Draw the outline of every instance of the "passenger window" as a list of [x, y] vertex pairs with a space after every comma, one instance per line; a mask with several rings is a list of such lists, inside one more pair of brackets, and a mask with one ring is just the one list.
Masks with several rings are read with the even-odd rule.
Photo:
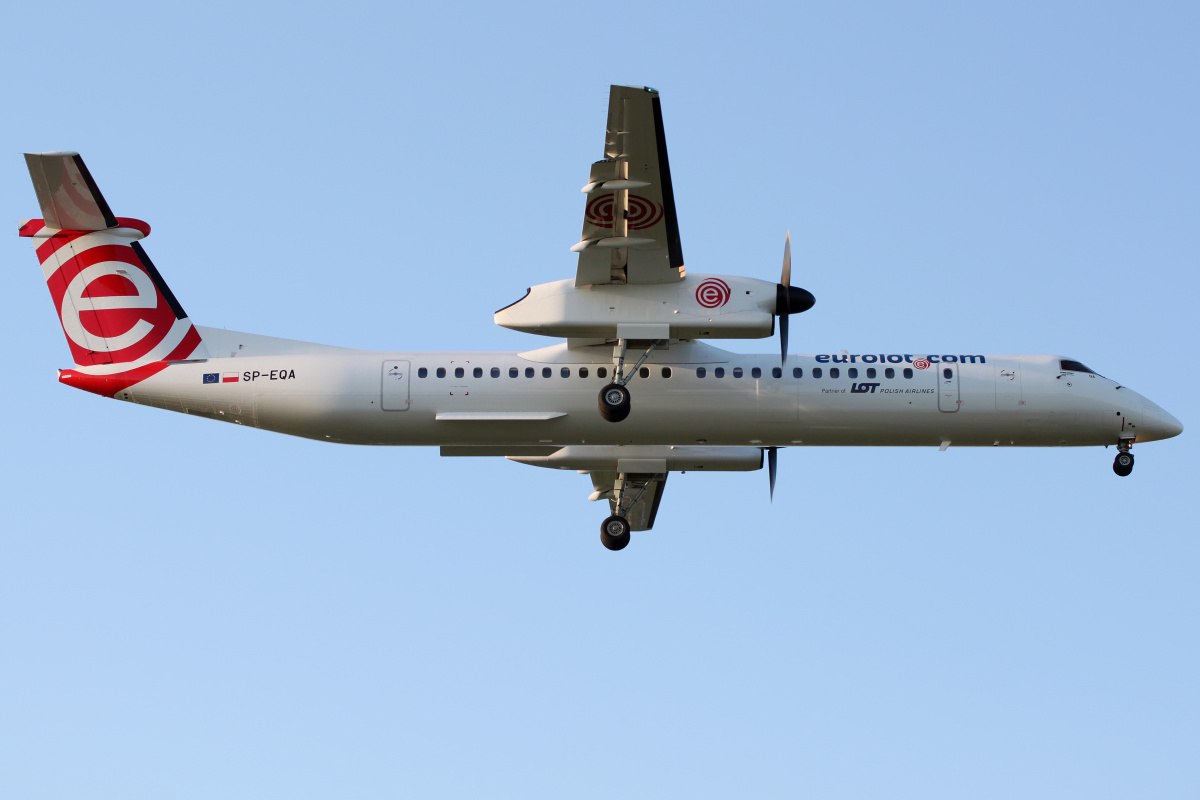
[[499, 378], [501, 373], [499, 368], [493, 367], [490, 371], [490, 376], [493, 378]]
[[894, 379], [895, 375], [895, 369], [890, 367], [885, 369], [885, 377], [889, 379]]
[[586, 367], [581, 367], [578, 372], [579, 377], [583, 378], [587, 378], [589, 375], [589, 369]]
[[717, 378], [723, 378], [725, 374], [724, 368], [720, 367], [714, 369], [714, 376]]
[[823, 373], [822, 368], [818, 367], [812, 369], [812, 374], [811, 372], [813, 378], [817, 379], [821, 378]]
[[799, 379], [803, 377], [803, 368], [793, 368], [792, 374], [793, 378]]
[[542, 372], [542, 378], [550, 378], [552, 375], [552, 369], [548, 367], [543, 367]]
[[912, 368], [905, 368], [903, 371], [903, 377], [906, 379], [912, 379], [914, 374]]
[[743, 370], [739, 367], [735, 367], [732, 372], [734, 378], [739, 378], [743, 377]]
[[639, 369], [639, 376], [642, 378], [648, 378], [650, 373], [649, 368], [643, 367]]
[[473, 369], [473, 377], [478, 378], [483, 378], [483, 372], [482, 368], [477, 367]]
[[877, 373], [876, 369], [872, 367], [867, 369], [866, 375], [868, 379], [873, 379], [876, 377]]
[[702, 367], [698, 367], [696, 370], [696, 378], [706, 378], [706, 368]]
[[510, 367], [508, 373], [510, 378], [516, 378], [519, 376], [519, 372], [518, 368], [514, 367]]
[[464, 368], [460, 367], [455, 369], [454, 376], [456, 378], [463, 378], [465, 374]]
[[840, 369], [836, 367], [830, 368], [830, 377], [835, 379], [840, 377]]
[[602, 378], [602, 379], [607, 377], [607, 367], [599, 367], [597, 370], [597, 377]]
[[951, 379], [953, 376], [953, 370], [950, 368], [943, 368], [943, 377], [946, 379]]
[[561, 378], [570, 378], [570, 368], [565, 367], [560, 370]]
[[661, 370], [661, 376], [664, 378], [671, 378], [672, 374], [671, 368], [667, 367], [663, 367]]
[[782, 377], [782, 368], [775, 367], [777, 368], [772, 368], [772, 377], [777, 379]]
[[525, 378], [533, 378], [535, 374], [535, 370], [531, 367], [527, 367], [525, 370]]
[[446, 378], [446, 370], [443, 366], [436, 369], [436, 376], [439, 378]]
[[428, 374], [427, 368], [421, 367], [418, 371], [418, 378], [426, 378]]
[[848, 377], [852, 379], [858, 378], [858, 369], [853, 367], [848, 369]]
[[761, 378], [761, 369], [757, 367], [753, 368], [752, 367], [751, 376], [756, 379]]

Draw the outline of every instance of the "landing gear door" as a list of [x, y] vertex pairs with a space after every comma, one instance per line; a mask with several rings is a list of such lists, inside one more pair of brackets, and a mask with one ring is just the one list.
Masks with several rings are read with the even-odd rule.
[[940, 410], [944, 412], [956, 412], [960, 406], [958, 371], [957, 366], [943, 363], [939, 367], [939, 384], [938, 405]]
[[410, 362], [406, 360], [388, 360], [383, 362], [382, 373], [382, 409], [386, 411], [406, 411], [410, 406], [409, 381]]

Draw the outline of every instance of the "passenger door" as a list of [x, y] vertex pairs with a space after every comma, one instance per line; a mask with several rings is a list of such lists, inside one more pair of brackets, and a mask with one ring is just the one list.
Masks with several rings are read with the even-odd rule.
[[997, 411], [1016, 412], [1024, 405], [1022, 391], [1020, 364], [1019, 363], [995, 364], [995, 394]]
[[382, 409], [386, 411], [407, 411], [410, 405], [409, 382], [410, 362], [406, 360], [388, 360], [383, 362], [382, 373], [382, 392], [381, 397]]
[[958, 372], [957, 365], [939, 364], [939, 383], [938, 406], [942, 412], [956, 412], [960, 405]]

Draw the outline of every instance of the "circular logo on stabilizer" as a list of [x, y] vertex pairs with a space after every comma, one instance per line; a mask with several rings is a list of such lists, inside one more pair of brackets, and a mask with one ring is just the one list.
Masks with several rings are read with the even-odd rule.
[[[627, 221], [629, 230], [642, 230], [652, 227], [660, 222], [664, 215], [663, 208], [653, 201], [631, 194], [628, 199], [629, 205]], [[585, 218], [591, 224], [598, 227], [611, 228], [613, 224], [613, 195], [607, 194], [590, 200], [585, 209]]]
[[696, 289], [696, 300], [704, 308], [713, 309], [724, 305], [729, 301], [731, 294], [730, 286], [720, 279], [711, 278], [702, 282]]
[[917, 369], [923, 370], [929, 368], [932, 364], [926, 359], [914, 359], [913, 363], [913, 367]]
[[167, 337], [177, 320], [174, 313], [130, 247], [109, 245], [92, 247], [77, 254], [60, 267], [51, 286], [63, 327], [78, 363], [91, 363], [95, 353], [106, 353], [103, 363], [122, 363], [144, 357]]

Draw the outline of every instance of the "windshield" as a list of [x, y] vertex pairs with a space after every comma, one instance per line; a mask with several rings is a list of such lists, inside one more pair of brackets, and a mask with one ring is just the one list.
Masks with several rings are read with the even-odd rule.
[[1065, 372], [1080, 372], [1101, 375], [1080, 362], [1074, 360], [1062, 359], [1060, 362], [1060, 369]]

